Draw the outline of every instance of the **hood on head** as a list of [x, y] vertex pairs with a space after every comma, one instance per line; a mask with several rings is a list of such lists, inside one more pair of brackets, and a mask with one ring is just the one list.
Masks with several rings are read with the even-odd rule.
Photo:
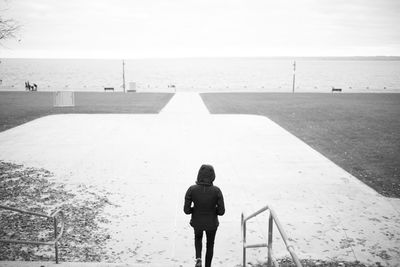
[[200, 167], [197, 178], [197, 184], [210, 185], [212, 185], [214, 180], [215, 180], [215, 174], [213, 166], [205, 164]]

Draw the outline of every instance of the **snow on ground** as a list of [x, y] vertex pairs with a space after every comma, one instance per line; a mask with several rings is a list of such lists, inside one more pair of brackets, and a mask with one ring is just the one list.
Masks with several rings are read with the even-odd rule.
[[[128, 263], [190, 265], [194, 262], [193, 232], [188, 223], [190, 218], [183, 213], [183, 202], [186, 189], [195, 181], [198, 169], [203, 162], [214, 165], [217, 175], [215, 183], [224, 193], [227, 213], [220, 220], [220, 227], [217, 233], [214, 262], [216, 266], [233, 266], [241, 263], [241, 246], [240, 215], [243, 210], [247, 215], [267, 204], [274, 207], [300, 258], [338, 259], [395, 265], [400, 262], [400, 223], [399, 202], [395, 200], [389, 201], [270, 120], [264, 117], [249, 115], [209, 115], [198, 94], [190, 93], [177, 93], [160, 115], [76, 115], [72, 114], [48, 116], [0, 133], [0, 160], [9, 161], [28, 166], [44, 168], [54, 173], [54, 179], [69, 184], [71, 190], [83, 182], [93, 190], [110, 192], [109, 200], [118, 206], [106, 210], [106, 215], [112, 223], [104, 225], [110, 232], [111, 240], [108, 245], [109, 253], [120, 253], [121, 260]], [[263, 242], [267, 235], [267, 214], [259, 216], [248, 226], [248, 242]], [[267, 249], [250, 249], [248, 256], [249, 261], [265, 261]], [[288, 256], [275, 228], [274, 248], [277, 256]]]

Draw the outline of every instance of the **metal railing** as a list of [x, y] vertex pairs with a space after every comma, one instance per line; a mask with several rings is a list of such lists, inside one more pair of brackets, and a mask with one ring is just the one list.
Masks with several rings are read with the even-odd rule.
[[[48, 215], [19, 209], [0, 205], [0, 209], [3, 209], [21, 213], [26, 214], [27, 214], [39, 217], [49, 218], [53, 220], [54, 232], [54, 241], [47, 242], [39, 241], [18, 240], [8, 239], [0, 239], [1, 244], [2, 243], [14, 243], [20, 244], [43, 245], [54, 245], [55, 249], [55, 259], [57, 264], [59, 263], [58, 250], [58, 243], [61, 238], [63, 234], [64, 228], [64, 214], [61, 210], [57, 210]], [[60, 215], [61, 221], [60, 231], [58, 234], [57, 229], [58, 222], [57, 218], [57, 215]]]
[[[274, 211], [271, 207], [265, 206], [265, 207], [246, 217], [245, 218], [243, 212], [241, 217], [243, 240], [242, 238], [243, 250], [243, 267], [247, 266], [246, 265], [246, 249], [251, 248], [268, 247], [268, 258], [267, 265], [268, 267], [275, 266], [279, 266], [279, 265], [273, 256], [272, 246], [273, 236], [273, 222], [275, 221], [276, 226], [278, 229], [287, 249], [291, 256], [293, 261], [297, 267], [303, 267], [299, 260], [295, 252], [294, 251], [293, 247], [289, 242], [286, 234], [281, 224]], [[268, 243], [254, 244], [250, 245], [246, 244], [246, 222], [250, 219], [268, 210], [270, 211], [269, 217], [268, 238]]]

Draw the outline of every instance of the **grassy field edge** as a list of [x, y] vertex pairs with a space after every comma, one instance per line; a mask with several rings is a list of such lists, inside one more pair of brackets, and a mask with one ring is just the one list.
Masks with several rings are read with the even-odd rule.
[[266, 116], [325, 156], [360, 180], [373, 188], [384, 196], [400, 198], [400, 134], [400, 94], [333, 94], [301, 93], [297, 94], [277, 93], [202, 93], [202, 99], [212, 114], [249, 114]]

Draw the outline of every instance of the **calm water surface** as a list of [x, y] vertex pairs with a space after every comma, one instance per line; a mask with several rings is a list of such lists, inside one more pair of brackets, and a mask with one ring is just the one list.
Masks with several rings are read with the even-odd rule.
[[[291, 92], [293, 75], [293, 61], [288, 59], [242, 58], [230, 58], [224, 59], [211, 58], [207, 59], [139, 59], [126, 61], [125, 72], [127, 87], [129, 89], [129, 82], [135, 82], [138, 91], [148, 92], [199, 91], [203, 92], [236, 91]], [[40, 91], [68, 90], [81, 91], [103, 91], [103, 87], [114, 87], [116, 91], [122, 91], [122, 60], [88, 59], [2, 59], [0, 65], [1, 90], [24, 90], [24, 82], [29, 81], [37, 84]], [[332, 86], [341, 88], [346, 92], [400, 92], [400, 61], [302, 59], [297, 61], [296, 78], [296, 92], [330, 92]]]

